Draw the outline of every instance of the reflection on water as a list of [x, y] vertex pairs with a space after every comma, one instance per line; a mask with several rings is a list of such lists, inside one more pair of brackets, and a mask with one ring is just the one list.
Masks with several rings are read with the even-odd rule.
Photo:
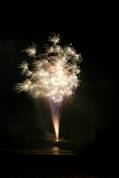
[[46, 149], [39, 149], [25, 150], [19, 151], [25, 154], [32, 154], [47, 155], [73, 155], [72, 151], [70, 150], [65, 149], [61, 149], [61, 148], [57, 146], [53, 146], [53, 147]]
[[47, 155], [73, 155], [72, 149], [68, 147], [70, 146], [68, 145], [72, 145], [71, 144], [69, 141], [65, 140], [62, 138], [61, 137], [57, 143], [54, 139], [55, 138], [48, 137], [47, 140], [49, 141], [48, 144], [43, 146], [42, 149], [39, 145], [39, 148], [35, 149], [29, 149], [23, 150], [23, 153], [28, 154], [32, 154]]
[[52, 149], [52, 154], [61, 155], [66, 155], [64, 154], [68, 155], [71, 155], [72, 153], [72, 151], [70, 150], [64, 150], [58, 147], [59, 146], [56, 146], [52, 147], [51, 151]]
[[52, 140], [43, 144], [43, 143], [40, 144], [35, 146], [31, 144], [32, 145], [26, 144], [25, 143], [24, 147], [18, 148], [15, 147], [2, 150], [0, 148], [0, 151], [4, 151], [5, 153], [5, 151], [10, 152], [30, 155], [34, 154], [35, 155], [74, 155], [74, 151], [72, 151], [72, 146], [71, 142], [68, 141], [63, 139], [60, 139], [59, 142], [56, 142], [52, 141]]
[[54, 154], [58, 154], [60, 152], [60, 148], [56, 146], [55, 145], [52, 149], [52, 150]]

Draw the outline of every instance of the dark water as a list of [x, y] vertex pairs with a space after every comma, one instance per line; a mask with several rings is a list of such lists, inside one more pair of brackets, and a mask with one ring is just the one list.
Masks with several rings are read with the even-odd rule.
[[74, 154], [73, 147], [72, 149], [72, 144], [69, 142], [65, 140], [61, 140], [58, 142], [53, 141], [47, 142], [45, 142], [41, 144], [32, 144], [16, 145], [12, 145], [12, 146], [7, 148], [7, 147], [2, 148], [4, 149], [0, 149], [1, 152], [7, 152], [13, 154], [13, 153], [27, 155], [60, 155], [64, 156], [66, 155], [73, 156]]
[[61, 147], [55, 146], [54, 147], [42, 149], [38, 149], [26, 150], [17, 150], [17, 152], [20, 152], [24, 154], [32, 154], [47, 155], [65, 155], [63, 156], [68, 155], [74, 155], [72, 151], [73, 150], [63, 149], [59, 148]]
[[23, 177], [28, 178], [39, 178], [39, 177], [43, 178], [47, 177], [48, 178], [67, 178], [80, 177], [83, 175], [89, 176], [92, 175], [105, 175], [102, 173], [110, 174], [111, 168], [112, 168], [110, 163], [108, 160], [108, 155], [103, 154], [102, 156], [96, 151], [96, 147], [94, 150], [93, 148], [94, 146], [86, 149], [82, 151], [75, 152], [71, 147], [73, 147], [71, 145], [65, 142], [60, 142], [62, 143], [53, 143], [49, 146], [44, 144], [42, 147], [37, 145], [37, 147], [33, 145], [25, 145], [24, 148], [19, 148], [12, 147], [9, 149], [1, 149], [0, 152], [0, 178], [9, 177], [15, 178], [19, 177], [19, 178]]

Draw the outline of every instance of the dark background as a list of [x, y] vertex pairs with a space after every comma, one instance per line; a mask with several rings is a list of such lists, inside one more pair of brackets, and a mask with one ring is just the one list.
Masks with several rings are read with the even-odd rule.
[[[46, 8], [40, 15], [39, 12], [42, 7], [40, 6], [39, 10], [36, 9], [35, 13], [31, 10], [22, 16], [22, 13], [16, 17], [17, 12], [12, 14], [10, 13], [4, 18], [0, 33], [0, 150], [15, 148], [15, 149], [34, 148], [41, 148], [46, 137], [53, 133], [52, 124], [50, 118], [50, 113], [48, 109], [42, 101], [36, 102], [31, 99], [28, 95], [23, 93], [17, 94], [14, 90], [15, 84], [22, 80], [18, 66], [26, 57], [21, 51], [33, 42], [39, 45], [39, 50], [42, 45], [47, 43], [48, 36], [52, 32], [59, 33], [62, 39], [61, 44], [68, 44], [72, 43], [78, 52], [82, 54], [83, 60], [81, 64], [81, 86], [77, 89], [76, 96], [71, 104], [67, 105], [62, 111], [61, 130], [60, 135], [67, 140], [72, 140], [75, 146], [75, 151], [81, 158], [76, 160], [84, 172], [96, 171], [98, 172], [105, 171], [109, 174], [113, 166], [116, 168], [116, 160], [118, 160], [118, 140], [117, 103], [117, 71], [117, 60], [118, 56], [115, 57], [116, 45], [114, 41], [116, 37], [115, 27], [114, 23], [115, 19], [107, 6], [101, 5], [101, 9], [97, 4], [94, 9], [84, 5], [85, 6], [78, 6], [78, 9], [72, 7], [73, 10], [67, 12], [61, 8], [46, 13]], [[46, 159], [50, 162], [49, 158]]]

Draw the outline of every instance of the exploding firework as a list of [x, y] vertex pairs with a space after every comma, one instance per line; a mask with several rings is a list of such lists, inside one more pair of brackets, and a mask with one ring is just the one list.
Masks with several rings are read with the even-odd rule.
[[30, 47], [25, 50], [29, 57], [33, 58], [33, 62], [29, 65], [25, 60], [20, 66], [21, 70], [22, 70], [22, 74], [25, 75], [26, 79], [24, 82], [20, 83], [17, 84], [16, 88], [18, 92], [23, 92], [21, 91], [28, 92], [33, 98], [38, 99], [45, 99], [48, 103], [50, 107], [52, 115], [52, 120], [56, 137], [56, 141], [60, 140], [59, 139], [59, 135], [60, 115], [60, 108], [64, 101], [69, 98], [74, 94], [76, 89], [80, 84], [80, 79], [79, 81], [80, 73], [80, 67], [81, 55], [76, 53], [75, 49], [70, 45], [71, 46], [67, 46], [61, 47], [63, 46], [59, 45], [60, 40], [59, 35], [55, 35], [51, 37], [50, 36], [49, 40], [52, 44], [48, 47], [44, 53], [45, 54], [37, 55], [37, 50], [35, 45], [34, 45]]

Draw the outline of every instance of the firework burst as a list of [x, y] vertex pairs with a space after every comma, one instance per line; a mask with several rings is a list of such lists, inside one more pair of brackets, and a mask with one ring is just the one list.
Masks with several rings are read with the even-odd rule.
[[36, 52], [37, 50], [35, 46], [30, 47], [26, 49], [25, 50], [29, 57], [33, 57], [33, 61], [29, 67], [29, 65], [26, 61], [21, 64], [20, 67], [22, 71], [22, 75], [23, 73], [26, 77], [26, 80], [24, 82], [17, 84], [16, 89], [20, 92], [25, 91], [23, 92], [28, 92], [33, 98], [38, 99], [42, 98], [46, 100], [49, 104], [51, 110], [54, 129], [56, 137], [56, 141], [60, 140], [59, 139], [59, 135], [60, 113], [60, 107], [67, 97], [68, 98], [73, 95], [77, 87], [79, 86], [80, 82], [79, 78], [80, 76], [80, 67], [81, 55], [76, 53], [75, 49], [70, 45], [71, 46], [67, 46], [61, 47], [63, 46], [59, 45], [60, 40], [59, 35], [55, 35], [51, 37], [50, 36], [49, 40], [52, 44], [46, 49], [45, 53], [39, 56], [36, 56]]

